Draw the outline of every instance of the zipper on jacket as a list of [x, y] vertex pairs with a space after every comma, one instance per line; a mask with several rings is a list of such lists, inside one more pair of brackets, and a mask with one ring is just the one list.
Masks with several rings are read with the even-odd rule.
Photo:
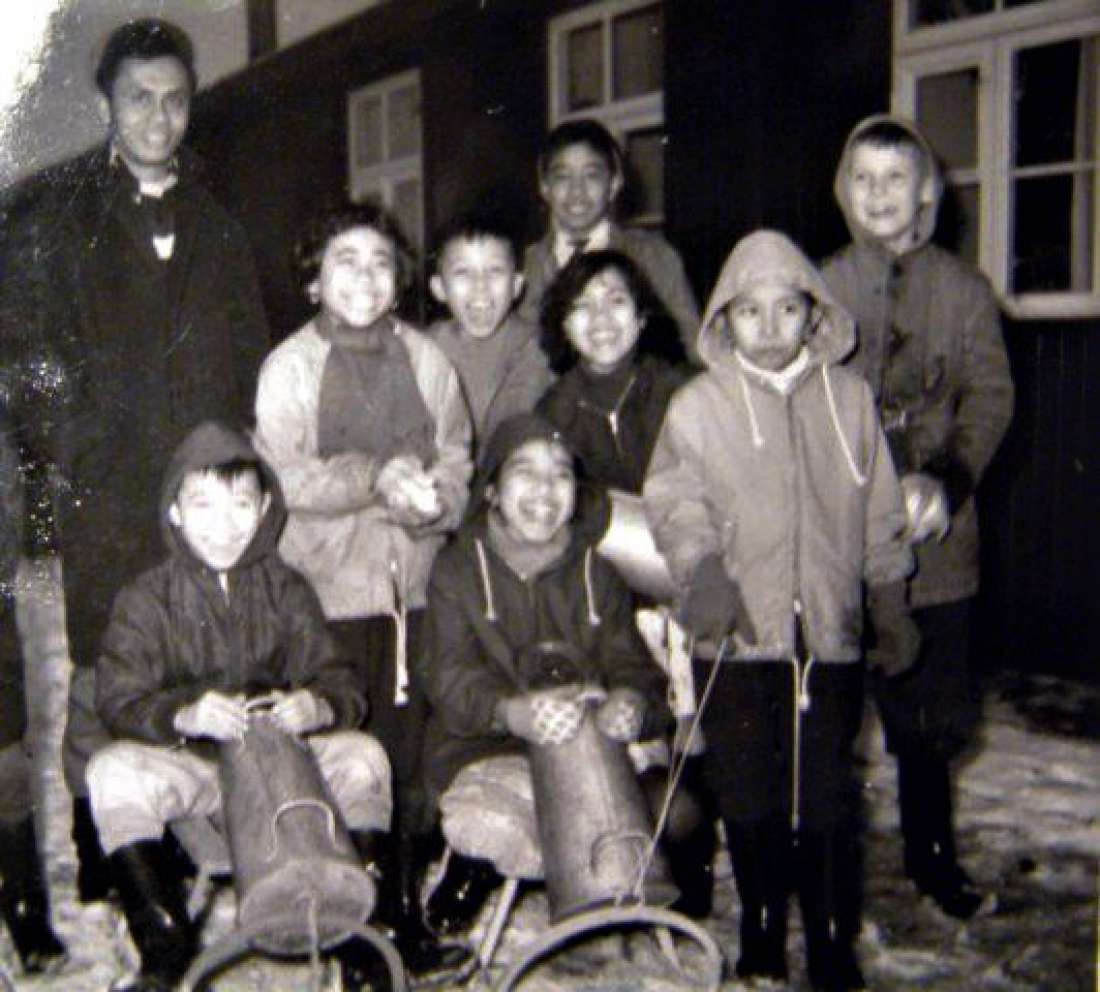
[[578, 406], [601, 417], [607, 421], [614, 446], [620, 460], [626, 459], [621, 443], [620, 429], [621, 427], [620, 414], [626, 399], [632, 390], [637, 380], [638, 374], [636, 370], [630, 377], [615, 403], [610, 411], [605, 410], [591, 403], [583, 398], [578, 398]]
[[809, 687], [810, 672], [816, 663], [816, 658], [808, 649], [803, 631], [803, 607], [799, 598], [795, 597], [792, 604], [795, 622], [795, 649], [790, 659], [792, 672], [792, 762], [791, 799], [791, 830], [797, 832], [800, 826], [801, 726], [803, 715], [809, 712], [812, 702]]

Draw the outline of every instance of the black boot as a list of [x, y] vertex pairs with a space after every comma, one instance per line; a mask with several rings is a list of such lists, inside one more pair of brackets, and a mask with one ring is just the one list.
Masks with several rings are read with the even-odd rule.
[[789, 868], [792, 852], [789, 828], [783, 823], [770, 821], [749, 825], [742, 825], [726, 820], [725, 827], [735, 879], [741, 904], [740, 954], [736, 967], [737, 976], [748, 979], [756, 977], [786, 981], [788, 973], [786, 958], [787, 921], [787, 905], [790, 888]]
[[912, 879], [921, 893], [932, 898], [945, 913], [960, 919], [969, 919], [979, 910], [983, 900], [982, 893], [958, 863], [955, 847], [949, 767], [945, 760], [920, 756], [898, 756], [899, 806], [905, 853], [904, 860], [906, 875]]
[[808, 973], [814, 992], [852, 992], [867, 988], [854, 950], [859, 928], [861, 872], [857, 837], [853, 829], [837, 829], [829, 832], [801, 831], [798, 841], [798, 890], [805, 936]]
[[491, 863], [482, 859], [466, 857], [452, 850], [448, 855], [444, 874], [428, 898], [424, 913], [427, 924], [437, 935], [446, 936], [468, 930], [475, 920], [488, 898], [501, 882], [502, 878]]
[[103, 851], [92, 815], [89, 798], [85, 797], [74, 797], [72, 804], [72, 839], [76, 849], [78, 865], [77, 880], [78, 901], [85, 904], [108, 899], [114, 891], [114, 885], [107, 859]]
[[378, 905], [373, 920], [381, 929], [388, 930], [408, 972], [413, 976], [421, 978], [456, 971], [468, 962], [472, 956], [468, 947], [452, 944], [443, 944], [427, 927], [423, 918], [419, 899], [421, 882], [431, 854], [431, 840], [427, 837], [391, 835], [382, 868]]
[[182, 887], [160, 840], [138, 842], [122, 847], [109, 856], [109, 860], [131, 936], [141, 956], [141, 970], [134, 983], [114, 992], [166, 992], [175, 988], [185, 973], [196, 951], [196, 936], [186, 910]]
[[51, 927], [49, 902], [32, 818], [28, 817], [16, 825], [0, 824], [0, 908], [26, 975], [55, 971], [67, 960], [67, 949]]
[[662, 840], [662, 846], [680, 896], [669, 908], [697, 920], [709, 918], [713, 907], [713, 865], [716, 836], [715, 825], [716, 811], [702, 780], [701, 756], [687, 758], [680, 778], [677, 792], [670, 807]]

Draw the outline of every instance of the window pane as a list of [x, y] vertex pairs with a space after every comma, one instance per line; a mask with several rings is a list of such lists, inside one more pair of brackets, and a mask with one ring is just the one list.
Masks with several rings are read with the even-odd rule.
[[616, 17], [612, 25], [613, 99], [624, 99], [657, 91], [663, 87], [663, 42], [662, 11], [659, 4]]
[[381, 100], [379, 96], [370, 96], [369, 98], [357, 98], [354, 111], [356, 128], [355, 143], [355, 164], [360, 167], [372, 166], [381, 162], [383, 157], [381, 126]]
[[1074, 40], [1020, 50], [1015, 58], [1013, 87], [1016, 119], [1016, 166], [1024, 166], [1071, 161], [1092, 158], [1092, 136], [1095, 132], [1096, 39]]
[[394, 91], [389, 95], [387, 118], [389, 141], [389, 160], [419, 153], [420, 148], [420, 104], [418, 84], [414, 83]]
[[637, 215], [664, 215], [664, 164], [665, 138], [663, 129], [655, 128], [628, 133], [625, 137], [625, 154], [630, 180], [631, 213]]
[[1036, 292], [1092, 291], [1092, 230], [1093, 216], [1092, 187], [1095, 180], [1094, 170], [1088, 169], [1071, 174], [1019, 180], [1013, 186], [1015, 224], [1011, 273], [1011, 291], [1017, 293]]
[[910, 21], [911, 27], [921, 27], [969, 17], [994, 11], [994, 0], [912, 0]]
[[418, 176], [396, 183], [394, 188], [392, 209], [400, 228], [416, 251], [418, 257], [422, 254], [421, 233], [422, 228], [421, 213], [421, 184]]
[[980, 265], [980, 186], [976, 184], [953, 184], [946, 189], [938, 217], [936, 235], [946, 246], [976, 267]]
[[566, 76], [567, 80], [566, 99], [567, 113], [599, 105], [603, 102], [603, 76], [602, 23], [575, 29], [568, 34], [566, 49]]
[[929, 141], [948, 169], [977, 167], [978, 161], [977, 145], [979, 72], [975, 66], [961, 70], [922, 78], [918, 81], [917, 98], [917, 120]]

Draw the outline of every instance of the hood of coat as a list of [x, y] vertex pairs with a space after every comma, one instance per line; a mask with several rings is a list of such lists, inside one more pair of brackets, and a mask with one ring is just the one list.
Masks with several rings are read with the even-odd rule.
[[175, 450], [164, 475], [158, 509], [162, 537], [172, 554], [194, 562], [199, 562], [177, 527], [170, 522], [169, 510], [176, 498], [181, 482], [187, 473], [238, 460], [256, 462], [264, 479], [265, 487], [271, 498], [269, 505], [252, 539], [232, 570], [248, 565], [276, 551], [278, 540], [286, 520], [285, 502], [277, 477], [269, 465], [261, 458], [245, 435], [218, 421], [206, 421], [194, 429]]
[[911, 136], [915, 144], [922, 150], [926, 166], [930, 171], [932, 194], [930, 200], [921, 203], [918, 215], [916, 235], [911, 250], [922, 246], [930, 241], [935, 230], [936, 218], [944, 188], [944, 182], [938, 159], [925, 137], [913, 122], [904, 117], [890, 114], [876, 114], [863, 119], [851, 131], [845, 143], [834, 179], [834, 195], [843, 214], [851, 237], [857, 244], [873, 241], [852, 218], [847, 179], [853, 147], [868, 129], [883, 123], [893, 124]]
[[736, 297], [754, 285], [769, 284], [789, 285], [806, 294], [814, 301], [814, 324], [807, 338], [806, 345], [813, 365], [838, 363], [852, 351], [856, 341], [854, 320], [832, 295], [818, 271], [801, 250], [785, 234], [770, 230], [758, 230], [739, 241], [725, 262], [706, 306], [697, 341], [697, 351], [708, 367], [726, 365], [734, 353], [727, 323], [726, 308]]

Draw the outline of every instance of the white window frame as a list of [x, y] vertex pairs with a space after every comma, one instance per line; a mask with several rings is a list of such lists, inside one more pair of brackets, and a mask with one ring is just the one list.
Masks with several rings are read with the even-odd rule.
[[[552, 18], [548, 24], [549, 77], [548, 126], [552, 128], [570, 119], [587, 118], [598, 120], [611, 132], [625, 152], [626, 137], [632, 132], [664, 127], [664, 90], [622, 100], [612, 100], [613, 76], [612, 21], [625, 13], [656, 5], [654, 0], [604, 0]], [[562, 71], [567, 51], [567, 40], [570, 33], [578, 28], [596, 25], [602, 25], [603, 58], [602, 102], [598, 105], [571, 112], [566, 109], [566, 81]], [[663, 215], [656, 212], [631, 216], [631, 223], [648, 226], [659, 226], [663, 221]]]
[[1022, 49], [1100, 34], [1100, 17], [1094, 0], [1049, 0], [932, 26], [909, 29], [908, 17], [911, 0], [894, 0], [894, 56], [892, 106], [896, 113], [916, 118], [918, 81], [926, 76], [972, 68], [979, 72], [978, 113], [978, 161], [975, 170], [949, 172], [946, 180], [978, 180], [980, 192], [980, 265], [992, 281], [1010, 315], [1021, 318], [1076, 318], [1100, 315], [1100, 133], [1093, 138], [1092, 292], [1009, 293], [1012, 240], [1012, 188], [1013, 130], [1011, 90], [1014, 53]]
[[[424, 244], [423, 120], [421, 114], [419, 149], [416, 153], [395, 159], [389, 158], [388, 105], [391, 94], [415, 83], [421, 102], [423, 95], [419, 69], [412, 69], [377, 81], [349, 92], [347, 98], [347, 118], [348, 194], [352, 202], [361, 202], [370, 197], [376, 198], [389, 210], [393, 210], [397, 185], [415, 178], [420, 182], [419, 230], [405, 232], [416, 247]], [[383, 154], [381, 163], [362, 167], [356, 161], [356, 151], [358, 144], [358, 107], [363, 101], [381, 98], [381, 133]]]

